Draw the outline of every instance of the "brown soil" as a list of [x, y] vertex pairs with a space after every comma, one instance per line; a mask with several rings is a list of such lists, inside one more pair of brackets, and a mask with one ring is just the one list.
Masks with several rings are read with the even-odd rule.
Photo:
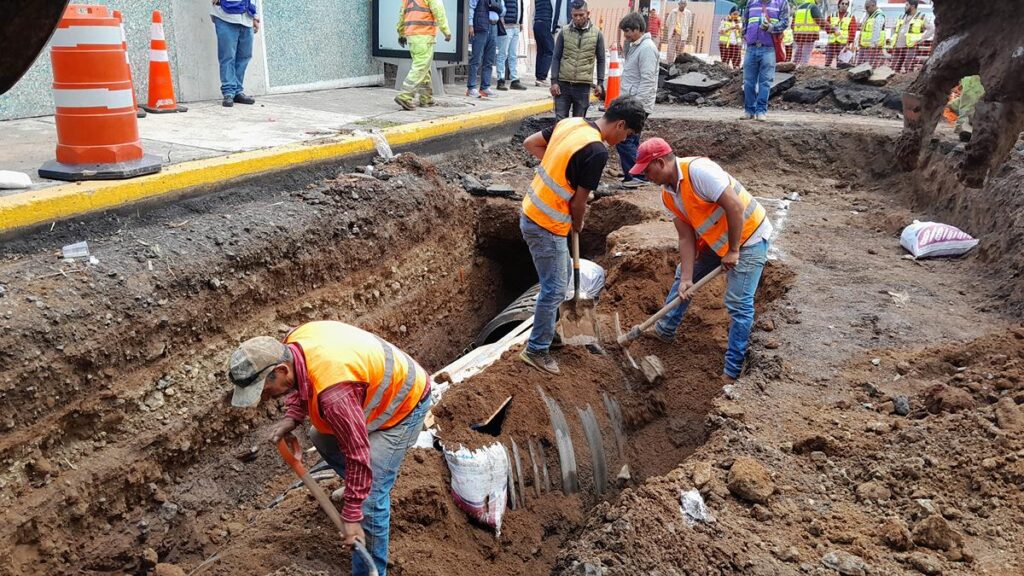
[[[1024, 341], [1011, 319], [1021, 306], [1016, 245], [1021, 158], [992, 180], [985, 193], [964, 198], [939, 161], [952, 145], [938, 143], [930, 167], [913, 176], [897, 175], [889, 160], [894, 132], [838, 117], [826, 131], [786, 122], [763, 125], [677, 120], [655, 121], [651, 129], [680, 149], [714, 156], [764, 202], [782, 231], [763, 280], [749, 373], [724, 395], [719, 381], [727, 320], [719, 281], [697, 297], [674, 346], [643, 338], [630, 349], [635, 357], [656, 353], [669, 372], [662, 384], [646, 385], [613, 347], [604, 358], [573, 349], [558, 351], [563, 377], [550, 379], [522, 365], [511, 352], [486, 372], [450, 390], [435, 411], [446, 444], [489, 442], [467, 426], [488, 416], [506, 395], [515, 395], [500, 441], [543, 441], [555, 490], [536, 499], [527, 476], [527, 505], [507, 513], [500, 539], [468, 521], [452, 502], [442, 455], [434, 450], [411, 450], [393, 493], [392, 575], [607, 574], [826, 574], [831, 552], [857, 555], [876, 574], [913, 573], [932, 563], [947, 574], [1018, 574], [1024, 567], [1022, 440], [1013, 409], [1023, 402]], [[106, 216], [13, 240], [0, 248], [0, 426], [0, 505], [0, 574], [219, 574], [336, 574], [349, 568], [328, 522], [303, 490], [292, 491], [273, 509], [265, 506], [295, 481], [264, 439], [280, 408], [238, 411], [223, 406], [223, 355], [239, 340], [315, 318], [340, 318], [377, 331], [435, 370], [460, 355], [482, 325], [534, 280], [515, 223], [516, 200], [472, 199], [457, 187], [460, 173], [479, 170], [482, 151], [434, 165], [409, 155], [380, 167], [384, 180], [336, 175], [336, 167], [311, 169], [138, 214]], [[656, 189], [647, 188], [592, 201], [586, 249], [609, 269], [599, 308], [607, 340], [614, 310], [629, 327], [661, 306], [675, 263], [672, 226], [660, 218]], [[575, 408], [593, 406], [608, 450], [612, 444], [603, 392], [623, 405], [632, 478], [627, 486], [594, 497], [590, 457]], [[896, 235], [913, 217], [946, 219], [980, 238], [981, 248], [963, 259], [916, 262], [903, 259]], [[557, 453], [538, 385], [559, 402], [571, 423], [583, 490], [565, 497], [557, 489]], [[525, 189], [531, 164], [516, 149], [488, 150], [492, 180]], [[752, 467], [741, 455], [764, 465], [772, 494], [755, 506], [731, 494], [729, 477]], [[689, 528], [679, 511], [679, 492], [700, 487], [717, 521]], [[87, 238], [100, 265], [64, 264], [53, 258], [60, 245]], [[802, 196], [782, 217], [777, 199], [795, 190]], [[894, 415], [896, 396], [908, 397], [910, 414]], [[621, 460], [609, 450], [612, 478]]]

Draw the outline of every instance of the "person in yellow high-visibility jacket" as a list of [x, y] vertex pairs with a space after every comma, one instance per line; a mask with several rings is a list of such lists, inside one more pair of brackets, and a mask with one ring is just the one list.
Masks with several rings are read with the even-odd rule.
[[431, 84], [430, 69], [436, 44], [436, 36], [439, 29], [446, 41], [452, 40], [442, 0], [403, 0], [397, 26], [400, 44], [409, 48], [412, 61], [412, 66], [403, 84], [403, 89], [394, 101], [406, 110], [415, 109], [414, 98], [418, 93], [420, 106], [434, 106]]

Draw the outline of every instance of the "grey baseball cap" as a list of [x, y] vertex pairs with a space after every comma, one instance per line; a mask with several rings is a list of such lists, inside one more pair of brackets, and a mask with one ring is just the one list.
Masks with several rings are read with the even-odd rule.
[[229, 381], [233, 384], [232, 407], [251, 407], [259, 403], [267, 377], [275, 366], [287, 360], [287, 346], [272, 337], [260, 336], [246, 341], [233, 351], [229, 359], [227, 371]]

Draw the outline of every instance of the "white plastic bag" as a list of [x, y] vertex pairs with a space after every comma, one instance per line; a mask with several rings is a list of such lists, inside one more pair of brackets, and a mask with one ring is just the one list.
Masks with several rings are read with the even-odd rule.
[[499, 442], [489, 446], [472, 451], [460, 446], [457, 451], [444, 450], [444, 455], [451, 474], [451, 492], [457, 506], [479, 522], [494, 528], [496, 533], [500, 537], [501, 523], [507, 505], [508, 491], [509, 463], [505, 450]]
[[957, 256], [965, 254], [978, 244], [977, 240], [954, 226], [932, 222], [915, 221], [901, 232], [900, 244], [916, 258], [922, 258], [946, 256]]
[[688, 526], [692, 527], [699, 523], [707, 523], [716, 521], [708, 509], [699, 491], [695, 488], [688, 491], [680, 493], [680, 502], [681, 510]]
[[855, 54], [854, 52], [846, 48], [843, 48], [838, 55], [837, 59], [839, 63], [848, 64], [852, 62]]

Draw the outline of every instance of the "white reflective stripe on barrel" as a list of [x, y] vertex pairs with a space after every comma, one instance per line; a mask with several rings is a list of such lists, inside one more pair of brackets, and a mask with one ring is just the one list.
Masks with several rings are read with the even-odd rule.
[[162, 23], [152, 23], [151, 26], [151, 40], [165, 40], [164, 30]]
[[150, 62], [168, 62], [168, 54], [167, 50], [156, 50], [150, 49]]
[[72, 26], [65, 28], [57, 28], [52, 37], [52, 47], [75, 47], [81, 45], [115, 45], [119, 47], [122, 45], [122, 37], [120, 26]]
[[133, 96], [131, 89], [113, 90], [102, 88], [96, 89], [54, 89], [53, 94], [56, 107], [65, 108], [89, 108], [104, 107], [110, 109], [134, 107]]

